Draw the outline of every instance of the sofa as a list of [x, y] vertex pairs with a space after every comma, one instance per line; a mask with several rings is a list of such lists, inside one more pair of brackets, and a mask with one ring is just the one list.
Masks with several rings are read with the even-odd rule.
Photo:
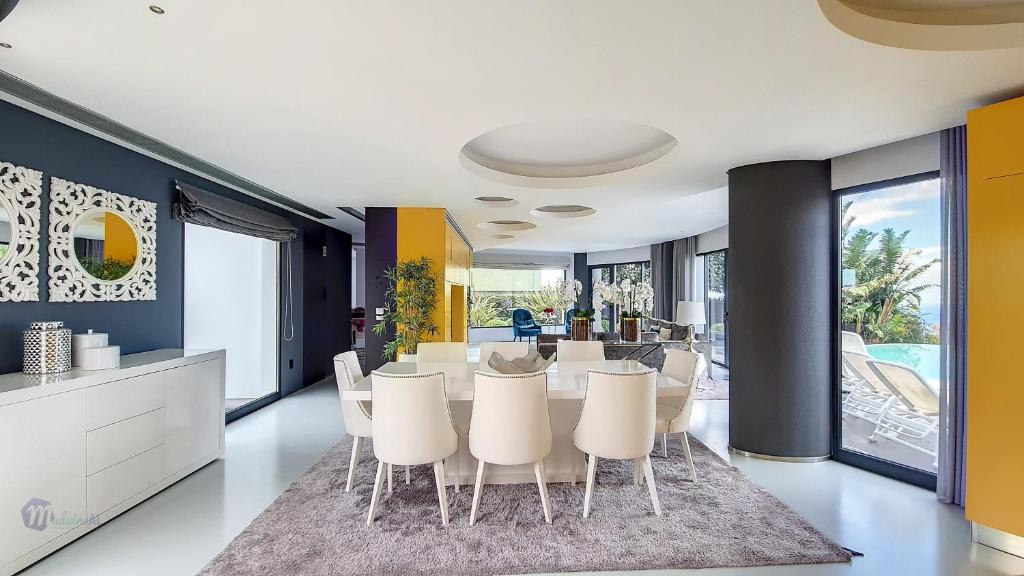
[[[641, 361], [644, 365], [661, 370], [664, 365], [666, 349], [673, 348], [688, 350], [688, 346], [683, 339], [686, 333], [685, 327], [671, 322], [651, 318], [652, 329], [641, 332], [641, 341], [633, 347], [619, 346], [605, 348], [605, 358], [611, 360], [628, 358], [637, 358], [636, 349], [646, 344], [648, 349], [639, 352], [643, 357]], [[538, 336], [537, 345], [538, 352], [545, 358], [556, 352], [558, 340], [565, 340], [571, 337], [567, 334], [542, 334]], [[619, 334], [615, 332], [596, 332], [592, 334], [592, 340], [619, 342]], [[706, 343], [695, 339], [695, 349], [702, 353], [710, 366], [710, 347]], [[664, 339], [660, 337], [660, 327], [666, 327], [676, 330], [669, 335], [678, 337], [678, 339]]]

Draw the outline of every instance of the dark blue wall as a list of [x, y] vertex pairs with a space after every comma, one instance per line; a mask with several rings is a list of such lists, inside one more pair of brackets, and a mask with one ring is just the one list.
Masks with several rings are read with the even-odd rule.
[[[32, 320], [61, 320], [76, 333], [91, 329], [109, 333], [112, 344], [120, 345], [124, 354], [183, 345], [183, 224], [171, 219], [170, 207], [175, 198], [174, 179], [286, 216], [301, 230], [293, 244], [296, 335], [291, 342], [281, 342], [281, 391], [284, 395], [323, 378], [332, 355], [350, 348], [349, 318], [351, 298], [351, 236], [171, 166], [5, 102], [0, 102], [0, 160], [43, 172], [40, 275], [40, 301], [27, 303], [0, 302], [0, 373], [19, 372], [22, 364], [22, 332]], [[155, 202], [157, 207], [157, 301], [143, 302], [47, 303], [47, 236], [49, 201], [49, 181], [52, 176]], [[286, 277], [282, 268], [282, 296], [286, 295]], [[328, 258], [322, 258], [322, 245], [328, 245]]]
[[395, 266], [397, 259], [397, 209], [393, 207], [368, 207], [366, 211], [365, 230], [366, 245], [365, 266], [365, 300], [367, 323], [365, 340], [366, 370], [370, 371], [380, 367], [386, 362], [382, 355], [385, 343], [393, 336], [394, 331], [390, 330], [383, 336], [376, 336], [371, 329], [377, 323], [375, 310], [385, 305], [385, 295], [388, 284], [382, 273], [387, 268]]

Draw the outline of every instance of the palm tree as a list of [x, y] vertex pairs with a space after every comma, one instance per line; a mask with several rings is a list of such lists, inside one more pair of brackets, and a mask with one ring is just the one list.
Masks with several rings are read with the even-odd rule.
[[854, 325], [854, 329], [868, 341], [879, 342], [923, 342], [928, 340], [926, 325], [920, 314], [921, 294], [933, 285], [916, 283], [929, 268], [940, 261], [936, 258], [919, 266], [916, 262], [922, 251], [918, 249], [909, 249], [904, 246], [909, 230], [898, 233], [893, 228], [886, 228], [880, 234], [862, 228], [850, 233], [856, 217], [846, 215], [852, 202], [846, 202], [842, 208], [842, 269], [855, 271], [856, 283], [852, 286], [844, 287], [842, 296], [843, 322]]

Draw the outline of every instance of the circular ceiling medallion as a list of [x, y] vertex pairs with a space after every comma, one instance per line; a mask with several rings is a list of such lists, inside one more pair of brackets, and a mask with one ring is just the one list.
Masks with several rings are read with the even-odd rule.
[[477, 224], [477, 228], [498, 232], [508, 232], [528, 230], [536, 228], [535, 224], [523, 221], [515, 220], [493, 220], [495, 221], [482, 222]]
[[532, 215], [540, 217], [565, 219], [570, 218], [576, 218], [588, 216], [595, 214], [596, 210], [587, 206], [577, 205], [550, 205], [538, 207], [530, 211]]
[[518, 206], [518, 201], [511, 198], [500, 196], [483, 196], [474, 198], [474, 201], [479, 205], [494, 208], [503, 208]]
[[460, 156], [463, 165], [478, 175], [507, 184], [545, 188], [561, 188], [606, 185], [608, 177], [628, 173], [632, 175], [636, 169], [653, 165], [677, 148], [678, 142], [673, 136], [657, 128], [636, 123], [605, 119], [563, 119], [519, 124], [498, 128], [475, 137], [463, 146]]

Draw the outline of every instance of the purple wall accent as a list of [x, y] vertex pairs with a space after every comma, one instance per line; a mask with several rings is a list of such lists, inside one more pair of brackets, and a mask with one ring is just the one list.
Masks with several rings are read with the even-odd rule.
[[393, 336], [393, 330], [383, 337], [373, 334], [372, 327], [377, 323], [375, 309], [384, 306], [387, 282], [383, 275], [385, 269], [394, 266], [397, 261], [397, 209], [393, 207], [368, 207], [366, 211], [365, 232], [366, 241], [365, 272], [365, 301], [367, 322], [365, 339], [366, 347], [366, 371], [380, 368], [386, 361], [382, 356], [385, 342]]

